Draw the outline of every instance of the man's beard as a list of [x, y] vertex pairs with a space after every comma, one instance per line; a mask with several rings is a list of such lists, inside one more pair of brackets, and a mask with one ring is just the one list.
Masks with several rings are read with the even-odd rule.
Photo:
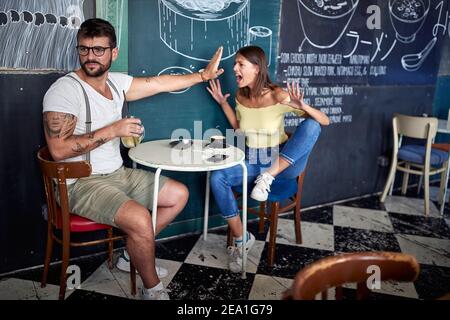
[[[96, 61], [89, 60], [85, 62], [81, 65], [82, 68], [87, 75], [91, 77], [99, 77], [101, 76], [110, 69], [112, 61], [112, 57], [111, 57], [107, 65], [103, 65]], [[93, 71], [86, 67], [87, 66], [85, 65], [89, 63], [95, 63], [99, 65], [99, 67], [97, 70]]]

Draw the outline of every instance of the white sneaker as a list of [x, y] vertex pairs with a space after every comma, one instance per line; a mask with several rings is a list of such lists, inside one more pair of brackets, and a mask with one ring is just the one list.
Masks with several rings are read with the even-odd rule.
[[168, 295], [168, 291], [163, 285], [161, 281], [158, 285], [151, 289], [141, 288], [141, 296], [142, 300], [170, 300], [169, 293]]
[[[130, 272], [130, 258], [128, 252], [124, 249], [119, 257], [118, 262], [117, 260], [116, 266], [118, 269], [126, 272]], [[157, 274], [160, 279], [165, 277], [168, 275], [168, 271], [166, 268], [159, 266], [155, 265]], [[137, 269], [135, 273], [138, 273]]]
[[268, 197], [268, 193], [270, 192], [270, 187], [272, 183], [275, 178], [267, 172], [263, 172], [265, 173], [260, 174], [255, 181], [255, 186], [252, 191], [250, 197], [258, 201], [266, 201]]
[[[230, 246], [227, 248], [229, 259], [228, 264], [229, 262], [229, 267], [230, 271], [234, 273], [238, 273], [242, 271], [242, 244], [238, 244], [235, 246]], [[244, 247], [247, 252], [248, 253], [254, 244], [255, 242], [255, 238], [253, 234], [249, 232], [247, 232], [247, 241]]]

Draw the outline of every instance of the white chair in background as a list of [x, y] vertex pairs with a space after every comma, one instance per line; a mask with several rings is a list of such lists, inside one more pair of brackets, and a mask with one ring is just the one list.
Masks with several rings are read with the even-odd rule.
[[[384, 189], [380, 198], [381, 203], [385, 201], [388, 193], [392, 194], [396, 170], [403, 171], [402, 195], [406, 194], [407, 187], [410, 174], [420, 175], [424, 177], [424, 208], [425, 216], [429, 215], [430, 208], [429, 201], [429, 180], [431, 175], [441, 174], [441, 186], [440, 184], [441, 205], [443, 206], [445, 202], [443, 199], [446, 181], [446, 175], [449, 157], [448, 153], [437, 149], [433, 149], [432, 145], [437, 132], [438, 119], [431, 117], [420, 117], [397, 114], [394, 114], [393, 121], [393, 143], [394, 141], [392, 160], [389, 174]], [[402, 145], [402, 137], [407, 137], [425, 140], [425, 145], [408, 144]]]

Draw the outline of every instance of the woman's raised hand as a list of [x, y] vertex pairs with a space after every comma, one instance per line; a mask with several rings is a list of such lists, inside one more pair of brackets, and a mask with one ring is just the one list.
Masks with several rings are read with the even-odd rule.
[[220, 82], [217, 78], [217, 80], [210, 80], [209, 83], [210, 87], [207, 87], [208, 92], [212, 95], [213, 99], [219, 104], [222, 105], [222, 104], [227, 102], [227, 100], [230, 95], [229, 93], [223, 95], [221, 88]]
[[290, 102], [287, 104], [294, 108], [302, 110], [305, 104], [303, 100], [304, 94], [304, 93], [300, 88], [298, 82], [289, 84], [289, 82], [288, 81], [287, 86], [288, 91], [290, 98]]

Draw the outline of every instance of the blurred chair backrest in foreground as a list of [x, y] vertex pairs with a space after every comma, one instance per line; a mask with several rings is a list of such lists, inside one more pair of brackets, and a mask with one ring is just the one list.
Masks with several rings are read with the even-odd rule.
[[314, 262], [298, 272], [291, 287], [284, 294], [284, 299], [305, 300], [314, 300], [318, 294], [322, 293], [322, 299], [328, 299], [327, 291], [331, 288], [336, 288], [336, 300], [342, 299], [342, 285], [350, 283], [357, 283], [357, 291], [356, 300], [367, 298], [370, 292], [367, 283], [368, 278], [375, 274], [374, 270], [379, 269], [379, 281], [384, 281], [391, 280], [403, 282], [413, 282], [418, 276], [420, 269], [419, 265], [413, 256], [405, 254], [393, 252], [359, 252], [357, 253], [346, 253], [334, 256], [327, 257]]

